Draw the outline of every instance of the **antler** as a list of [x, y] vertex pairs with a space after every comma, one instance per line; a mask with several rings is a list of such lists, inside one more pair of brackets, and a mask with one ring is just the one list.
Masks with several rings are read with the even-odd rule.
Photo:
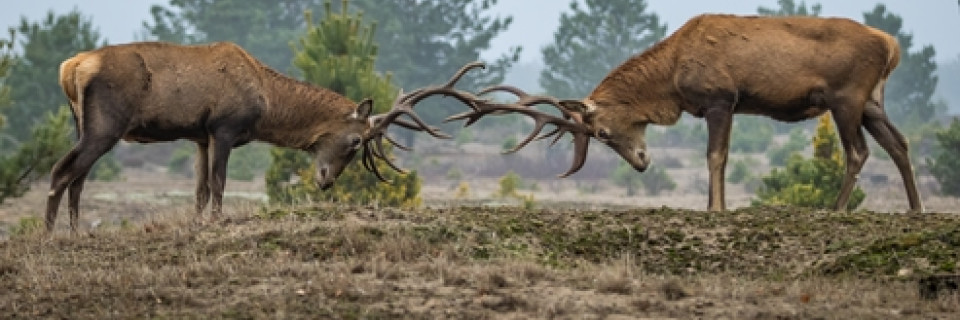
[[[590, 139], [592, 133], [579, 113], [569, 111], [562, 107], [559, 100], [553, 97], [531, 95], [513, 86], [500, 85], [488, 88], [478, 93], [481, 95], [492, 92], [500, 91], [511, 93], [519, 98], [515, 103], [507, 104], [491, 103], [487, 101], [477, 100], [477, 106], [474, 110], [448, 117], [445, 121], [466, 120], [465, 126], [469, 126], [484, 116], [489, 114], [518, 113], [531, 117], [536, 123], [533, 132], [512, 149], [504, 152], [509, 153], [518, 151], [534, 140], [538, 140], [556, 136], [550, 145], [555, 144], [564, 134], [569, 133], [574, 137], [574, 160], [570, 169], [558, 177], [565, 178], [580, 170], [585, 162]], [[531, 107], [540, 104], [547, 104], [555, 106], [563, 114], [562, 118], [537, 110]], [[538, 136], [547, 124], [553, 124], [557, 129], [542, 135]]]
[[[411, 149], [398, 143], [386, 135], [387, 128], [392, 124], [396, 124], [407, 129], [426, 132], [435, 137], [449, 140], [450, 136], [442, 132], [438, 128], [427, 125], [414, 111], [413, 107], [418, 103], [429, 96], [438, 95], [451, 96], [469, 106], [474, 110], [479, 110], [479, 103], [483, 102], [480, 98], [468, 92], [458, 90], [453, 87], [466, 73], [475, 68], [485, 68], [485, 63], [477, 61], [464, 65], [445, 85], [422, 88], [405, 95], [400, 91], [390, 111], [370, 117], [371, 128], [364, 142], [364, 149], [362, 153], [362, 162], [365, 168], [375, 174], [379, 180], [387, 182], [377, 167], [375, 161], [378, 158], [386, 162], [389, 167], [398, 172], [405, 173], [405, 171], [391, 161], [385, 152], [383, 140], [407, 152]], [[406, 115], [411, 121], [399, 117]]]

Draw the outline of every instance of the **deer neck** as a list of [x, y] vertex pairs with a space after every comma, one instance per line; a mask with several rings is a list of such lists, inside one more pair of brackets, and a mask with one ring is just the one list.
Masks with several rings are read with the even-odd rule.
[[294, 79], [270, 70], [264, 85], [265, 97], [267, 101], [265, 111], [257, 127], [258, 140], [265, 141], [280, 146], [305, 150], [313, 144], [324, 133], [335, 131], [351, 111], [355, 104], [351, 101], [336, 92]]
[[632, 57], [609, 73], [606, 77], [594, 90], [588, 98], [599, 106], [613, 106], [623, 109], [623, 116], [635, 121], [667, 125], [676, 124], [682, 113], [682, 107], [676, 103], [677, 94], [673, 84], [674, 65], [673, 52], [669, 46], [665, 46], [663, 41], [639, 55]]

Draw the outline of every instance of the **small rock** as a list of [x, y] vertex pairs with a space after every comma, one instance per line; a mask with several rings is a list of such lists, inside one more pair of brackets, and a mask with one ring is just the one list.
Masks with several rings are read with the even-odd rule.
[[908, 277], [912, 275], [913, 274], [913, 270], [909, 268], [902, 268], [898, 270], [897, 275], [899, 277]]

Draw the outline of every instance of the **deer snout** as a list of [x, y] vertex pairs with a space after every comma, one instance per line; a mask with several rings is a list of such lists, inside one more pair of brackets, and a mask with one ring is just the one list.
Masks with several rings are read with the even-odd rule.
[[648, 167], [650, 163], [650, 158], [646, 151], [642, 149], [637, 150], [635, 154], [636, 158], [632, 159], [628, 159], [628, 161], [634, 169], [640, 172], [644, 172]]
[[333, 184], [335, 179], [331, 176], [330, 171], [326, 166], [322, 166], [317, 169], [316, 177], [315, 182], [318, 188], [322, 190], [326, 190], [330, 188]]

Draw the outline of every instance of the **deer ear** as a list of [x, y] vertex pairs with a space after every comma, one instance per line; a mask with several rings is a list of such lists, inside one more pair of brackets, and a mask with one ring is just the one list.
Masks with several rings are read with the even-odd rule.
[[577, 113], [584, 114], [588, 113], [588, 108], [582, 101], [578, 100], [562, 100], [559, 102], [561, 107], [569, 111]]
[[364, 119], [368, 118], [371, 114], [373, 109], [373, 100], [367, 98], [358, 103], [354, 112], [351, 116], [355, 119]]

